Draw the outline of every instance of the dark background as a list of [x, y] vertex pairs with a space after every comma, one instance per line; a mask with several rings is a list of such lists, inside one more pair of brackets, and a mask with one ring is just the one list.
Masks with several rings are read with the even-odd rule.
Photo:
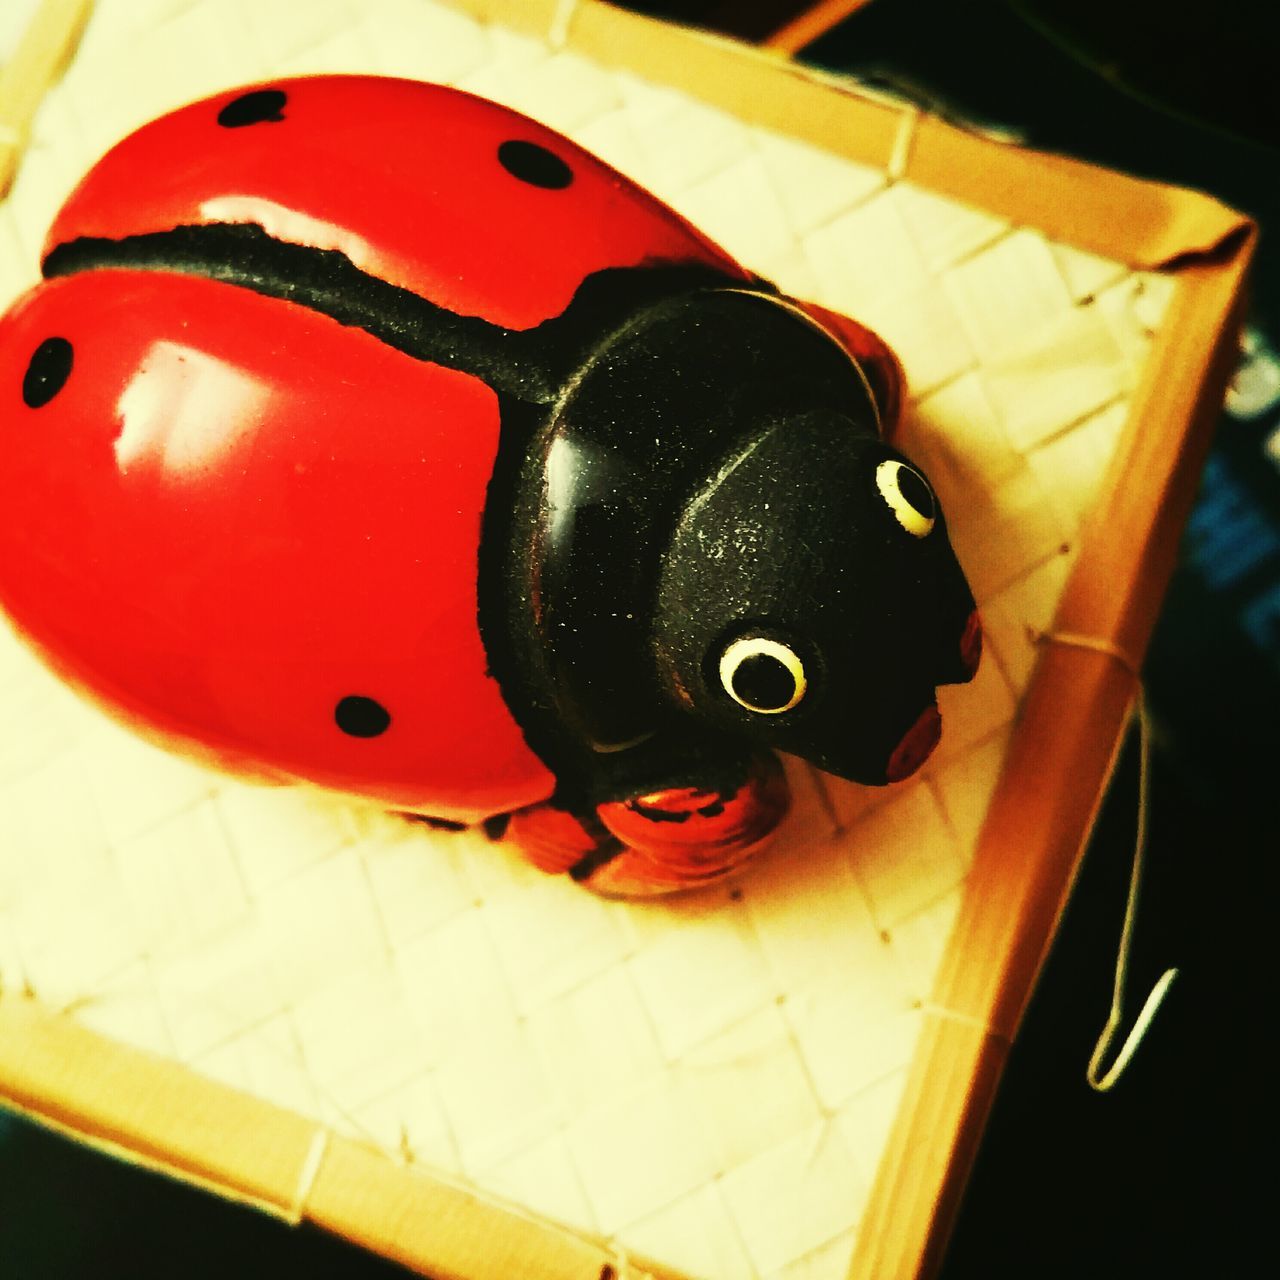
[[[1135, 743], [1124, 755], [1043, 977], [1011, 1057], [944, 1267], [944, 1280], [1063, 1275], [1115, 1278], [1253, 1275], [1268, 1245], [1273, 1063], [1269, 1022], [1276, 838], [1273, 803], [1280, 776], [1280, 447], [1279, 405], [1255, 398], [1224, 414], [1145, 671], [1152, 717], [1151, 838], [1130, 974], [1131, 1013], [1165, 967], [1177, 965], [1180, 975], [1124, 1079], [1105, 1097], [1085, 1086], [1084, 1067], [1107, 1012], [1132, 851], [1138, 789]], [[872, 81], [951, 118], [1131, 172], [1205, 189], [1256, 217], [1262, 228], [1250, 326], [1264, 348], [1280, 349], [1280, 255], [1271, 239], [1280, 219], [1277, 55], [1262, 3], [1222, 0], [1199, 11], [1149, 0], [875, 0], [804, 52], [804, 59]], [[394, 1277], [405, 1273], [310, 1230], [288, 1231], [260, 1216], [96, 1157], [0, 1115], [0, 1280], [243, 1276]], [[759, 39], [801, 6], [779, 0], [709, 3], [631, 5]]]

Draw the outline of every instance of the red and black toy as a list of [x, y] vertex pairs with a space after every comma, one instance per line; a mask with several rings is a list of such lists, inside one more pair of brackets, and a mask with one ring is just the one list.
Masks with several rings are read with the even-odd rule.
[[723, 876], [767, 840], [788, 805], [775, 748], [869, 785], [906, 777], [938, 738], [935, 685], [972, 676], [981, 643], [974, 607], [927, 481], [882, 439], [898, 412], [897, 362], [867, 330], [778, 296], [655, 199], [559, 135], [507, 109], [454, 90], [381, 78], [317, 77], [224, 94], [165, 116], [121, 142], [84, 178], [50, 229], [40, 284], [0, 322], [0, 602], [55, 669], [138, 729], [244, 775], [318, 784], [438, 821], [504, 828], [537, 864], [611, 893], [662, 892]]

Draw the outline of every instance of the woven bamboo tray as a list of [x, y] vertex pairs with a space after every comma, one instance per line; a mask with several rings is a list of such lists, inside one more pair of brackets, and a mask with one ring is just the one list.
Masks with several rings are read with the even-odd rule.
[[1108, 775], [1231, 361], [1252, 228], [1208, 198], [993, 144], [744, 47], [635, 17], [603, 3], [432, 3], [428, 0], [100, 0], [70, 71], [44, 102], [10, 200], [0, 207], [0, 299], [33, 283], [40, 239], [63, 194], [99, 153], [129, 128], [178, 103], [249, 80], [315, 71], [377, 72], [451, 83], [503, 101], [560, 129], [654, 190], [766, 278], [876, 327], [902, 355], [912, 392], [904, 443], [934, 478], [987, 625], [987, 654], [975, 684], [943, 690], [944, 743], [919, 777], [885, 790], [863, 790], [793, 767], [798, 803], [775, 850], [731, 887], [654, 905], [609, 904], [531, 870], [475, 835], [439, 835], [315, 793], [249, 788], [154, 752], [80, 704], [0, 629], [0, 1100], [89, 1143], [295, 1220], [305, 1217], [435, 1277], [859, 1277], [917, 1276], [935, 1265], [998, 1077]]

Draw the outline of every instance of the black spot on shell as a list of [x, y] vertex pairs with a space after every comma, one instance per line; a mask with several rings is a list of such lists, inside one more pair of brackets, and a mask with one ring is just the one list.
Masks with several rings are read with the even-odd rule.
[[335, 707], [334, 718], [339, 729], [350, 736], [360, 738], [372, 738], [381, 735], [390, 726], [391, 718], [387, 710], [374, 699], [357, 695], [351, 695], [341, 699]]
[[39, 408], [50, 402], [64, 386], [72, 371], [74, 355], [71, 343], [63, 337], [51, 337], [44, 340], [33, 353], [23, 379], [22, 392], [24, 402], [31, 408]]
[[284, 91], [277, 89], [260, 89], [241, 95], [225, 105], [219, 112], [217, 118], [218, 125], [228, 128], [237, 128], [265, 122], [278, 122], [284, 119], [283, 112], [287, 97]]
[[555, 190], [567, 188], [573, 181], [573, 172], [566, 162], [546, 148], [538, 144], [520, 140], [510, 140], [501, 144], [497, 152], [499, 161], [507, 171], [522, 182], [542, 188]]

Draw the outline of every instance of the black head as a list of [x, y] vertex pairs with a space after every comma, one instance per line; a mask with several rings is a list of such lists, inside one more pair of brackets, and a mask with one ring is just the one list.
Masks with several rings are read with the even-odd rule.
[[977, 648], [973, 600], [952, 552], [933, 491], [920, 471], [880, 440], [878, 412], [867, 376], [825, 330], [783, 299], [742, 289], [711, 289], [668, 300], [639, 316], [596, 351], [570, 384], [531, 455], [525, 545], [535, 567], [530, 598], [547, 694], [558, 721], [598, 752], [615, 752], [647, 737], [729, 740], [795, 753], [834, 773], [868, 784], [909, 774], [937, 740], [936, 685], [970, 678]]
[[973, 599], [951, 549], [936, 498], [923, 473], [878, 439], [853, 433], [848, 419], [827, 410], [763, 425], [683, 513], [663, 561], [654, 620], [655, 659], [669, 695], [699, 719], [804, 758], [835, 774], [872, 785], [907, 776], [922, 761], [937, 740], [936, 685], [971, 678], [977, 646]]

